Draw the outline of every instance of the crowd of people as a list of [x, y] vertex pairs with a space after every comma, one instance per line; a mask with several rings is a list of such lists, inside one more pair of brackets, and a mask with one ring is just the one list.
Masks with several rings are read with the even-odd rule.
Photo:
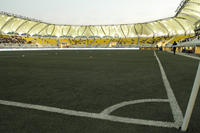
[[185, 39], [180, 41], [180, 43], [192, 41], [196, 40], [200, 40], [200, 36], [193, 36], [195, 37], [191, 37], [185, 38]]
[[0, 35], [0, 43], [14, 43], [23, 44], [27, 43], [26, 40], [19, 36], [14, 36], [10, 37], [8, 36]]

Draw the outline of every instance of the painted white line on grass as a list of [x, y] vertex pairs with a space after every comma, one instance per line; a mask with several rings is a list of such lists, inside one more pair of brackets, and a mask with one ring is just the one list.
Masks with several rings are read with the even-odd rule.
[[169, 100], [167, 99], [141, 99], [139, 100], [127, 101], [119, 103], [120, 104], [116, 104], [107, 108], [103, 111], [100, 113], [103, 114], [109, 115], [110, 114], [114, 111], [122, 107], [129, 105], [137, 104], [144, 103], [160, 102], [169, 102]]
[[[200, 60], [200, 57], [190, 55], [183, 53], [175, 53], [178, 55], [183, 56], [194, 59], [199, 60]], [[172, 53], [174, 52], [168, 51], [166, 52], [171, 53]]]
[[45, 106], [30, 104], [25, 103], [17, 102], [10, 101], [0, 100], [0, 104], [9, 106], [13, 106], [28, 109], [32, 109], [42, 111], [57, 113], [72, 116], [85, 117], [89, 118], [93, 118], [97, 119], [106, 120], [114, 122], [118, 122], [132, 124], [143, 125], [159, 127], [177, 128], [178, 128], [174, 122], [155, 121], [151, 120], [136, 119], [123, 117], [120, 117], [112, 115], [107, 115], [99, 113], [92, 113], [80, 111], [71, 110], [67, 109], [62, 109], [54, 107]]
[[15, 48], [11, 49], [13, 48], [9, 49], [0, 49], [0, 51], [44, 51], [42, 50], [47, 51], [48, 51], [57, 50], [55, 51], [60, 50], [139, 50], [139, 48], [22, 48], [16, 49], [18, 48], [14, 49]]
[[[46, 106], [38, 105], [24, 103], [11, 101], [0, 100], [0, 104], [9, 106], [13, 106], [27, 109], [31, 109], [43, 111], [56, 113], [63, 114], [71, 116], [84, 117], [96, 119], [106, 120], [110, 121], [117, 122], [132, 124], [145, 125], [149, 126], [162, 127], [175, 128], [179, 128], [180, 126], [180, 121], [182, 124], [182, 113], [171, 88], [168, 81], [164, 71], [160, 62], [155, 52], [154, 51], [154, 55], [155, 55], [157, 59], [161, 70], [163, 81], [167, 91], [168, 97], [170, 99], [145, 99], [130, 101], [123, 102], [112, 106], [107, 108], [103, 111], [100, 113], [92, 113], [88, 112], [80, 111], [65, 109], [61, 109], [59, 108]], [[173, 115], [175, 122], [158, 121], [152, 120], [136, 119], [132, 118], [122, 117], [111, 115], [109, 114], [112, 112], [117, 109], [122, 108], [120, 107], [126, 106], [132, 104], [144, 103], [147, 102], [169, 102], [172, 110]]]
[[170, 104], [172, 111], [175, 122], [176, 125], [180, 127], [182, 125], [183, 119], [183, 115], [181, 110], [176, 99], [170, 84], [168, 80], [162, 65], [155, 51], [154, 50], [154, 54], [156, 58], [159, 65], [163, 81], [164, 85], [166, 89], [168, 98], [169, 98]]

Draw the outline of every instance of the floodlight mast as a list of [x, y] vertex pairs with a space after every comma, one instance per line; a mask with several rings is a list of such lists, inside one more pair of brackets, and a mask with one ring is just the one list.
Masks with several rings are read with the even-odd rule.
[[188, 104], [185, 116], [183, 122], [181, 129], [181, 131], [187, 131], [187, 130], [189, 123], [192, 113], [195, 103], [198, 93], [200, 85], [200, 61], [199, 64], [196, 76], [192, 90]]

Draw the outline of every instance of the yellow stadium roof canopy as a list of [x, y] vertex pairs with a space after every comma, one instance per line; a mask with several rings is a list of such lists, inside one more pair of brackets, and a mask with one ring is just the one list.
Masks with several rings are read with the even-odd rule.
[[149, 22], [132, 24], [108, 25], [59, 25], [47, 23], [37, 20], [11, 14], [3, 12], [0, 12], [0, 33], [5, 34], [31, 35], [32, 36], [55, 37], [77, 37], [77, 36], [89, 38], [90, 37], [104, 37], [127, 38], [148, 38], [165, 36], [188, 35], [194, 34], [195, 25], [200, 22], [200, 0], [184, 0], [180, 5], [175, 16], [168, 18]]

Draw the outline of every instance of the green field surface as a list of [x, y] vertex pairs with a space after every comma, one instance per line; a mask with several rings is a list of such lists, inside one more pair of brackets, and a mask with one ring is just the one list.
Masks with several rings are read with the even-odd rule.
[[[34, 104], [73, 110], [94, 113], [98, 113], [111, 106], [122, 102], [143, 99], [167, 99], [167, 94], [162, 79], [158, 63], [154, 55], [153, 51], [131, 51], [40, 51], [0, 52], [0, 100], [3, 100]], [[61, 133], [65, 132], [70, 133], [130, 133], [134, 132], [139, 133], [176, 133], [181, 132], [175, 128], [165, 128], [115, 122], [97, 119], [66, 115], [22, 108], [0, 105], [0, 132], [5, 133], [42, 133], [46, 132], [51, 133]], [[157, 52], [173, 90], [179, 105], [183, 113], [185, 112], [193, 84], [198, 65], [198, 61], [190, 58], [163, 52]], [[169, 103], [144, 103], [135, 105], [125, 106], [111, 113], [114, 115], [131, 118], [166, 121], [174, 121]], [[200, 132], [200, 101], [198, 96], [192, 117], [188, 132], [193, 133]]]

